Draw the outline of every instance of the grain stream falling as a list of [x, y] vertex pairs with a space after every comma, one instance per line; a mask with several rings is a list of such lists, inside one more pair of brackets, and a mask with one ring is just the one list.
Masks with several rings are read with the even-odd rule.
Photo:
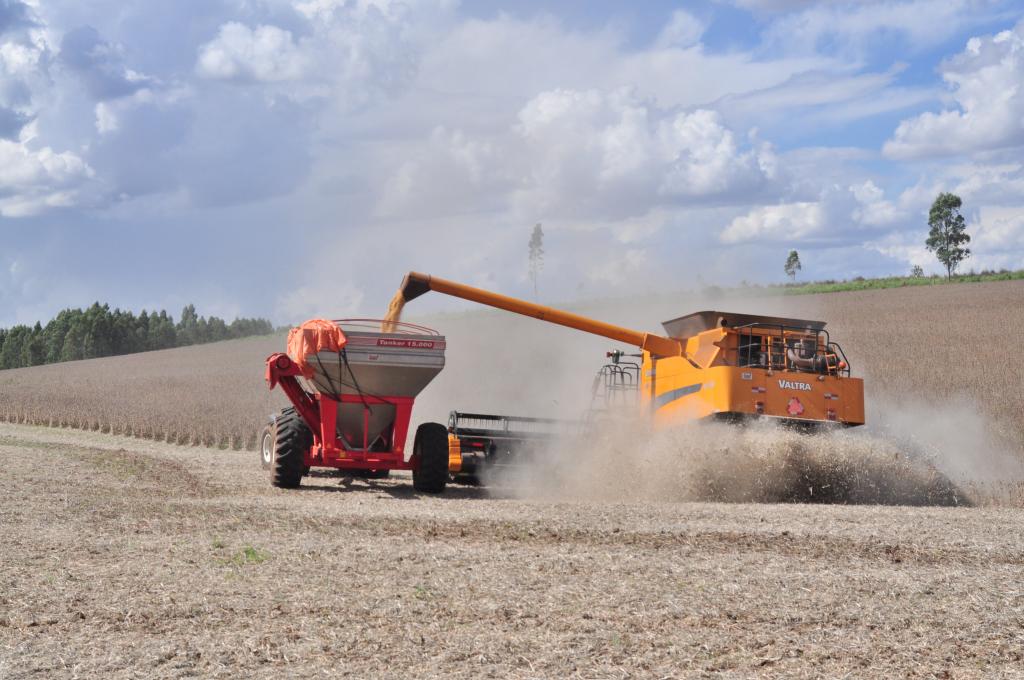
[[403, 294], [403, 290], [399, 289], [390, 300], [387, 311], [381, 325], [381, 333], [394, 333], [401, 318], [402, 312], [406, 301]]

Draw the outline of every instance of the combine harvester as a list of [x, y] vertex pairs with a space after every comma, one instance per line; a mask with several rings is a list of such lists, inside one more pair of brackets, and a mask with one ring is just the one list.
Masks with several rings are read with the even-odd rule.
[[[514, 463], [517, 455], [570, 430], [577, 424], [550, 419], [452, 412], [448, 426], [427, 422], [417, 428], [411, 457], [406, 461], [403, 450], [414, 398], [444, 366], [444, 338], [431, 330], [393, 320], [378, 322], [328, 322], [320, 320], [291, 331], [288, 354], [273, 354], [267, 361], [267, 379], [271, 387], [280, 384], [295, 407], [281, 413], [263, 436], [262, 456], [276, 486], [295, 487], [310, 465], [343, 468], [374, 477], [393, 469], [412, 469], [416, 490], [441, 492], [451, 476], [474, 476], [487, 466]], [[633, 330], [412, 271], [404, 278], [395, 309], [431, 290], [604, 337], [639, 348], [641, 353], [608, 352], [611, 362], [602, 367], [596, 379], [590, 421], [603, 411], [631, 406], [648, 415], [654, 427], [664, 427], [704, 418], [738, 421], [754, 418], [773, 418], [801, 428], [864, 425], [863, 380], [851, 377], [849, 364], [841, 347], [830, 338], [824, 322], [710, 311], [699, 312], [664, 322], [665, 336]]]

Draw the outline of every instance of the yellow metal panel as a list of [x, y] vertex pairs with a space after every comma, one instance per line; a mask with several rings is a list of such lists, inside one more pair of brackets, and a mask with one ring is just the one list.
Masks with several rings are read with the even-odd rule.
[[762, 405], [762, 415], [796, 420], [823, 421], [833, 420], [853, 425], [863, 424], [862, 380], [806, 373], [726, 366], [713, 366], [707, 369], [695, 368], [682, 357], [661, 358], [653, 362], [646, 356], [643, 368], [643, 404], [651, 412], [656, 425], [665, 426], [724, 413], [752, 415], [758, 414], [758, 403]]
[[462, 458], [461, 453], [461, 443], [457, 436], [453, 434], [448, 434], [448, 448], [449, 452], [448, 461], [448, 465], [449, 473], [458, 473], [461, 469]]

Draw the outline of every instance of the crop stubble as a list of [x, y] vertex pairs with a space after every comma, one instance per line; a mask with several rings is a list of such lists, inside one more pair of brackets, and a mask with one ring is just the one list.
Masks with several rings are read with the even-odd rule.
[[925, 677], [1014, 675], [1024, 662], [1024, 595], [1018, 577], [1024, 562], [1019, 510], [683, 503], [566, 503], [487, 498], [477, 489], [459, 489], [445, 497], [417, 496], [405, 479], [366, 482], [319, 474], [300, 492], [271, 489], [250, 454], [7, 424], [0, 426], [0, 539], [5, 547], [0, 575], [0, 675], [7, 677], [309, 677], [322, 674], [355, 677], [660, 677], [783, 674], [795, 677], [904, 675]]

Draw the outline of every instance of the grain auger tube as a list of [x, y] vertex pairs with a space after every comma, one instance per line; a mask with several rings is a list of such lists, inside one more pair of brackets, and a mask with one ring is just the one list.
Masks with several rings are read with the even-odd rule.
[[461, 298], [504, 310], [616, 340], [637, 347], [659, 357], [682, 356], [683, 347], [679, 341], [671, 338], [617, 326], [572, 313], [533, 303], [417, 272], [409, 272], [404, 279], [401, 288], [402, 297], [407, 302], [430, 291]]

